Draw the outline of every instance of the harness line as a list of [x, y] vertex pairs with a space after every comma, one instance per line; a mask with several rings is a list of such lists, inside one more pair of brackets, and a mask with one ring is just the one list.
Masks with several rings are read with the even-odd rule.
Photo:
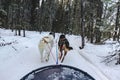
[[56, 62], [56, 60], [51, 50], [53, 49], [49, 47], [51, 46], [48, 45], [49, 49], [50, 49], [50, 53], [48, 54], [51, 54], [54, 61]]
[[[56, 64], [58, 64], [58, 48], [56, 43], [56, 57], [57, 61], [56, 59]], [[57, 39], [56, 42], [57, 44]]]

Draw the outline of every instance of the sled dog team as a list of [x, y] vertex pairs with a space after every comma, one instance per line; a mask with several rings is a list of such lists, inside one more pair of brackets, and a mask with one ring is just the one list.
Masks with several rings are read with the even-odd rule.
[[[50, 32], [48, 36], [44, 36], [40, 41], [38, 47], [40, 52], [40, 56], [41, 62], [45, 62], [49, 61], [49, 57], [51, 53], [52, 55], [51, 51], [54, 43], [55, 33], [51, 32]], [[58, 47], [59, 53], [58, 51], [59, 55], [58, 57], [61, 62], [63, 62], [64, 59], [66, 54], [67, 54], [67, 51], [72, 49], [73, 48], [69, 46], [69, 42], [65, 36], [66, 35], [61, 34], [63, 35], [60, 35], [58, 43]]]

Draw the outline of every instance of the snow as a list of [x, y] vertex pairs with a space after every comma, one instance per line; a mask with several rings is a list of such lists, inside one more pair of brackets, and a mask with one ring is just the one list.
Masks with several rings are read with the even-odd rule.
[[[56, 63], [56, 61], [54, 59], [55, 58], [56, 59], [56, 48], [57, 44], [56, 42], [58, 41], [59, 37], [60, 34], [56, 33], [56, 36], [54, 40], [54, 46], [53, 46], [51, 54], [54, 54], [52, 55], [50, 55], [50, 59], [48, 62], [42, 63], [41, 64], [40, 58], [40, 54], [38, 48], [38, 44], [40, 39], [45, 36], [48, 35], [49, 32], [43, 32], [40, 34], [39, 32], [31, 31], [27, 31], [26, 33], [26, 37], [18, 36], [14, 36], [14, 34], [15, 32], [10, 31], [12, 30], [0, 29], [0, 44], [3, 43], [8, 43], [13, 42], [12, 44], [3, 46], [0, 46], [0, 80], [19, 80], [28, 73], [31, 72], [31, 71], [41, 67], [51, 65], [55, 65]], [[81, 38], [80, 36], [72, 35], [66, 35], [66, 36], [70, 43], [71, 47], [73, 47], [73, 50], [69, 51], [65, 58], [64, 62], [62, 63], [59, 62], [59, 64], [63, 64], [73, 66], [78, 68], [86, 72], [96, 79], [97, 80], [119, 80], [120, 78], [119, 73], [120, 75], [120, 65], [106, 65], [103, 63], [101, 63], [102, 60], [100, 56], [104, 56], [108, 55], [108, 51], [112, 51], [112, 46], [110, 42], [112, 42], [113, 41], [109, 41], [108, 43], [101, 45], [97, 45], [91, 44], [87, 42], [85, 44], [85, 48], [81, 50], [79, 48], [81, 40]], [[34, 77], [33, 75], [32, 77]], [[54, 56], [54, 58], [53, 57]]]

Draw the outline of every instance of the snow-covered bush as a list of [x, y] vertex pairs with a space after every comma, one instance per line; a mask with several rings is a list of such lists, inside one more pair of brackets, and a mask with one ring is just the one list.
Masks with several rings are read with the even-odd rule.
[[111, 63], [116, 65], [120, 64], [120, 43], [115, 43], [117, 44], [113, 45], [113, 50], [109, 52], [107, 56], [101, 57], [103, 58], [102, 62], [104, 62], [106, 64], [110, 64]]

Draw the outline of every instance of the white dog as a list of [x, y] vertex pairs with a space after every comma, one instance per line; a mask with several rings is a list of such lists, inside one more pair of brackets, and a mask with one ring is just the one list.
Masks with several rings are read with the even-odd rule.
[[52, 33], [48, 34], [50, 35], [44, 37], [40, 40], [39, 45], [38, 45], [41, 57], [41, 62], [47, 61], [46, 62], [49, 60], [49, 56], [53, 46], [54, 40], [54, 38]]

